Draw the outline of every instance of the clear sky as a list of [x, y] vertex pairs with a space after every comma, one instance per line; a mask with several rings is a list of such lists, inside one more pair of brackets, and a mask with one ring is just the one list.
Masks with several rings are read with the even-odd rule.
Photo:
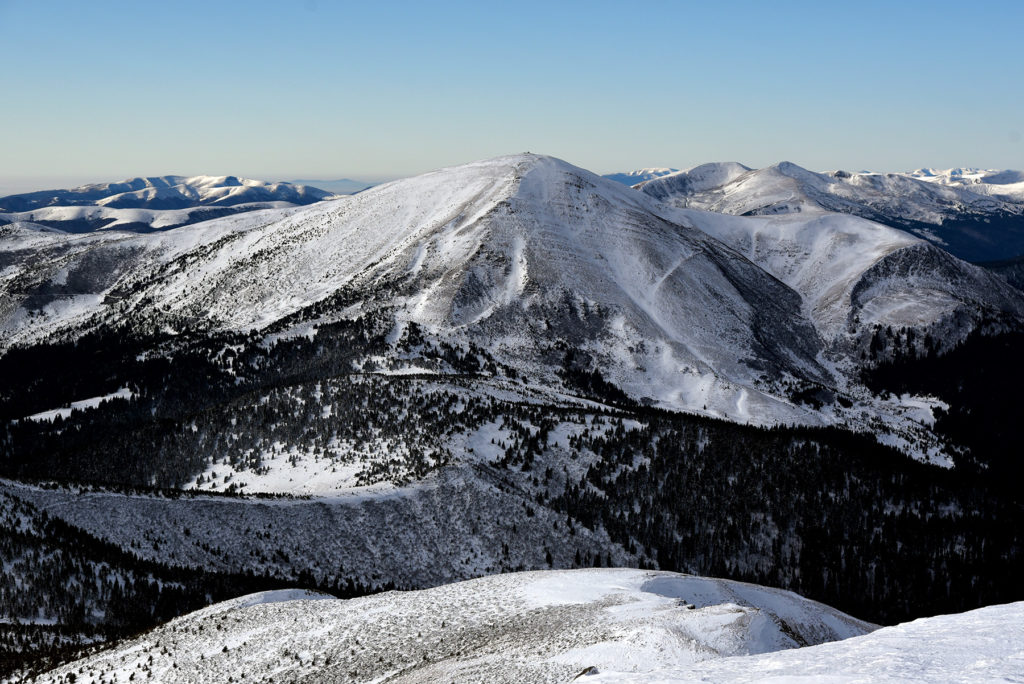
[[667, 1], [508, 2], [286, 1], [0, 0], [0, 185], [39, 185], [161, 174], [235, 174], [266, 179], [398, 176], [511, 152], [543, 152], [602, 173], [648, 166], [685, 166], [733, 159], [756, 167], [786, 159], [813, 169], [906, 170], [923, 166], [1024, 167], [1024, 1], [753, 2]]

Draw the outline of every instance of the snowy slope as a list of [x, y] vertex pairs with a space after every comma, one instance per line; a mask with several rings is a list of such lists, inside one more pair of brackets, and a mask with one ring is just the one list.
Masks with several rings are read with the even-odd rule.
[[331, 194], [313, 187], [283, 183], [268, 183], [263, 181], [232, 176], [161, 176], [134, 178], [119, 182], [85, 185], [70, 189], [46, 190], [9, 196], [0, 198], [0, 212], [16, 213], [57, 206], [99, 206], [117, 209], [179, 209], [201, 206], [228, 206], [257, 202], [288, 202], [292, 204], [307, 204], [318, 201]]
[[873, 682], [879, 684], [916, 682], [942, 684], [989, 682], [1020, 682], [1024, 677], [1024, 602], [987, 607], [965, 613], [925, 618], [838, 642], [766, 654], [709, 660], [694, 666], [685, 666], [642, 673], [606, 671], [580, 678], [581, 682], [663, 683], [672, 682], [686, 683], [797, 682], [813, 681], [846, 684]]
[[805, 313], [825, 340], [838, 346], [850, 345], [863, 349], [874, 327], [913, 328], [923, 336], [930, 333], [943, 345], [954, 345], [984, 319], [1005, 315], [1024, 316], [1024, 301], [1006, 283], [982, 269], [959, 260], [908, 233], [854, 216], [831, 213], [801, 213], [764, 217], [739, 217], [689, 209], [681, 211], [695, 226], [726, 243], [801, 294]]
[[679, 197], [687, 197], [692, 194], [705, 192], [728, 184], [751, 171], [750, 167], [734, 162], [712, 163], [700, 165], [685, 170], [657, 176], [658, 182], [649, 182], [655, 179], [643, 179], [633, 185], [640, 184], [646, 193], [661, 200], [669, 200]]
[[751, 169], [735, 163], [708, 164], [640, 183], [639, 187], [645, 193], [679, 207], [688, 207], [735, 215], [768, 215], [833, 212], [850, 214], [906, 230], [949, 251], [958, 257], [974, 261], [1002, 259], [1024, 253], [1024, 195], [1015, 194], [1017, 172], [998, 172], [986, 177], [1005, 183], [965, 182], [976, 177], [920, 171], [913, 174], [850, 172], [815, 173], [788, 161], [760, 169]]
[[767, 653], [867, 634], [873, 626], [791, 593], [735, 582], [675, 574], [622, 569], [532, 572], [488, 577], [422, 591], [384, 594], [345, 601], [288, 592], [273, 592], [236, 599], [187, 615], [136, 639], [52, 671], [38, 681], [56, 681], [74, 671], [80, 681], [122, 682], [149, 676], [165, 682], [239, 678], [249, 681], [362, 681], [425, 682], [433, 681], [544, 682], [567, 681], [587, 668], [639, 673], [733, 656]]
[[521, 569], [572, 567], [575, 557], [608, 559], [617, 566], [635, 565], [640, 561], [602, 531], [592, 531], [578, 524], [570, 533], [565, 514], [535, 504], [527, 492], [508, 491], [507, 485], [477, 468], [463, 465], [447, 468], [405, 487], [379, 486], [361, 487], [342, 494], [304, 499], [243, 498], [194, 494], [176, 497], [44, 489], [0, 480], [0, 493], [36, 506], [51, 516], [149, 561], [221, 572], [256, 572], [294, 581], [299, 572], [311, 573], [329, 586], [340, 579], [353, 578], [367, 586], [429, 587], [463, 579]]

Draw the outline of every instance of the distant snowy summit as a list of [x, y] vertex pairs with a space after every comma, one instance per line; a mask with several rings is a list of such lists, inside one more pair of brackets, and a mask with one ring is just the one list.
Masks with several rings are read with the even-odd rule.
[[607, 174], [602, 177], [627, 185], [632, 186], [642, 182], [661, 177], [678, 171], [677, 169], [664, 167], [649, 167], [622, 173]]
[[988, 195], [1009, 201], [1024, 202], [1024, 171], [968, 168], [954, 168], [943, 170], [928, 168], [922, 168], [906, 174], [923, 181], [950, 186], [964, 187], [975, 193]]
[[315, 187], [284, 182], [271, 183], [232, 176], [187, 176], [163, 176], [134, 178], [118, 182], [85, 185], [69, 189], [46, 190], [0, 197], [0, 225], [16, 223], [34, 224], [69, 232], [89, 232], [102, 229], [113, 229], [140, 232], [162, 230], [248, 211], [306, 205], [317, 202], [335, 194]]

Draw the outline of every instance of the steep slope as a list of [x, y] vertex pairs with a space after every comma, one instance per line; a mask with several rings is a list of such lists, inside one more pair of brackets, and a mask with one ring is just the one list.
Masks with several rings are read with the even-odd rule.
[[1024, 253], [1024, 203], [1011, 192], [1004, 195], [976, 190], [984, 185], [931, 182], [911, 174], [851, 173], [843, 171], [815, 173], [786, 161], [769, 167], [753, 170], [734, 164], [710, 164], [640, 183], [641, 191], [676, 206], [695, 208], [735, 215], [771, 215], [827, 211], [854, 215], [908, 231], [945, 249], [958, 257], [972, 261], [1004, 259]]
[[40, 233], [9, 227], [3, 331], [6, 345], [106, 322], [130, 320], [139, 329], [260, 330], [322, 301], [344, 299], [344, 307], [318, 307], [318, 317], [376, 313], [392, 321], [394, 340], [413, 322], [435, 336], [483, 345], [504, 362], [545, 375], [562, 364], [568, 348], [578, 351], [585, 371], [597, 364], [611, 380], [634, 396], [667, 405], [712, 410], [744, 421], [809, 420], [805, 411], [772, 397], [772, 378], [797, 377], [827, 383], [829, 373], [818, 363], [819, 342], [794, 292], [708, 235], [665, 218], [661, 205], [627, 188], [546, 156], [522, 155], [466, 165], [380, 186], [351, 197], [308, 208], [246, 214], [157, 235], [52, 236], [42, 247]]
[[748, 167], [734, 162], [705, 164], [669, 174], [663, 174], [657, 178], [658, 182], [653, 182], [654, 179], [643, 179], [633, 185], [640, 185], [644, 192], [660, 200], [673, 202], [675, 198], [687, 198], [691, 195], [706, 192], [730, 183], [752, 170]]
[[874, 627], [791, 593], [736, 582], [632, 570], [579, 570], [494, 576], [417, 592], [392, 593], [340, 602], [323, 595], [287, 591], [257, 594], [219, 604], [186, 616], [137, 639], [46, 674], [38, 681], [56, 681], [70, 673], [117, 682], [148, 674], [164, 681], [191, 681], [197, 678], [243, 678], [247, 681], [372, 681], [408, 682], [447, 681], [530, 682], [566, 681], [588, 668], [643, 671], [731, 656], [770, 652], [863, 635]]
[[786, 214], [773, 217], [736, 217], [695, 210], [683, 210], [688, 221], [729, 245], [802, 294], [805, 313], [837, 354], [856, 357], [868, 349], [878, 329], [914, 329], [918, 346], [923, 352], [926, 337], [931, 337], [936, 350], [948, 349], [964, 339], [970, 332], [985, 323], [1024, 317], [1024, 299], [1004, 282], [983, 269], [972, 266], [907, 233], [853, 216], [832, 213]]
[[303, 205], [318, 201], [331, 194], [313, 187], [288, 183], [273, 183], [230, 176], [161, 176], [135, 178], [117, 182], [86, 185], [70, 189], [47, 190], [8, 196], [0, 198], [0, 211], [9, 213], [26, 212], [47, 207], [64, 206], [98, 206], [116, 209], [179, 209], [202, 206], [230, 206], [255, 202], [280, 201]]

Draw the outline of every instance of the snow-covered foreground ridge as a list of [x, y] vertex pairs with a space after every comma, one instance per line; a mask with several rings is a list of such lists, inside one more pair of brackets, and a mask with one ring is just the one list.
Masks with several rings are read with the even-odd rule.
[[598, 569], [531, 572], [494, 576], [413, 592], [394, 592], [345, 601], [298, 591], [272, 592], [235, 599], [180, 618], [145, 635], [43, 675], [38, 681], [60, 682], [74, 672], [77, 682], [124, 682], [151, 679], [164, 682], [242, 681], [430, 682], [434, 681], [563, 682], [592, 667], [598, 672], [649, 673], [734, 656], [745, 657], [865, 635], [875, 627], [793, 593], [741, 583], [662, 572]]
[[696, 665], [643, 672], [610, 671], [579, 678], [582, 683], [617, 682], [626, 684], [685, 683], [718, 683], [722, 684], [764, 682], [782, 683], [825, 682], [832, 684], [903, 684], [912, 682], [941, 684], [1024, 681], [1024, 602], [979, 608], [965, 613], [924, 618], [842, 641], [765, 654], [709, 660]]

